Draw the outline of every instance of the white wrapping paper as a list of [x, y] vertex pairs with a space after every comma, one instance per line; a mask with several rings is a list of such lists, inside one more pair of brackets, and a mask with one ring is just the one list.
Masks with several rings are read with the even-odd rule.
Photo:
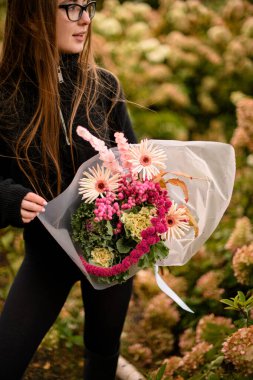
[[[172, 240], [166, 242], [170, 250], [168, 257], [156, 264], [160, 266], [184, 265], [201, 247], [214, 231], [221, 219], [231, 199], [235, 175], [235, 157], [233, 147], [229, 144], [199, 141], [195, 142], [187, 142], [160, 140], [152, 140], [157, 145], [161, 145], [167, 154], [167, 166], [166, 170], [184, 173], [192, 177], [192, 179], [169, 174], [171, 178], [178, 177], [186, 183], [189, 193], [188, 207], [198, 222], [199, 234], [195, 239], [193, 230], [179, 240]], [[101, 162], [97, 155], [82, 164], [72, 182], [64, 192], [47, 204], [45, 213], [39, 215], [39, 219], [65, 251], [81, 270], [96, 289], [102, 289], [112, 285], [97, 284], [93, 277], [89, 276], [82, 264], [78, 254], [79, 250], [73, 243], [71, 239], [71, 228], [70, 221], [73, 213], [81, 203], [81, 197], [78, 193], [79, 182], [83, 172]], [[185, 203], [183, 191], [178, 186], [168, 185], [169, 196], [179, 204]], [[130, 271], [129, 277], [135, 274], [139, 268], [135, 265]], [[117, 148], [113, 148], [114, 152], [117, 158]]]

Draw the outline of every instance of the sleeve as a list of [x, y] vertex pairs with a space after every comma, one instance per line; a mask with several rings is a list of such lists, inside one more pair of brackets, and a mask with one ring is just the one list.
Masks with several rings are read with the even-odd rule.
[[[26, 194], [32, 190], [22, 185], [15, 182], [13, 172], [18, 169], [13, 169], [13, 164], [14, 158], [11, 158], [12, 155], [10, 151], [9, 145], [6, 140], [3, 136], [3, 126], [0, 129], [0, 228], [4, 228], [10, 225], [21, 228], [24, 227], [21, 216], [21, 203]], [[1, 125], [3, 125], [2, 120], [1, 121]]]
[[[4, 228], [10, 225], [21, 228], [24, 227], [21, 216], [21, 203], [26, 194], [31, 191], [30, 189], [17, 182], [15, 174], [18, 175], [17, 168], [15, 164], [15, 158], [13, 158], [13, 151], [11, 147], [11, 141], [15, 141], [16, 133], [8, 126], [14, 123], [18, 126], [21, 124], [19, 116], [23, 108], [22, 103], [16, 108], [8, 107], [6, 109], [6, 103], [5, 99], [9, 97], [10, 91], [9, 89], [1, 87], [0, 90], [0, 147], [0, 228]], [[17, 114], [17, 109], [20, 111]]]
[[3, 179], [3, 177], [0, 177], [0, 228], [3, 228], [9, 225], [16, 227], [22, 228], [24, 225], [21, 218], [21, 212], [20, 214], [22, 200], [25, 196], [30, 190], [18, 184], [15, 184], [12, 179]]

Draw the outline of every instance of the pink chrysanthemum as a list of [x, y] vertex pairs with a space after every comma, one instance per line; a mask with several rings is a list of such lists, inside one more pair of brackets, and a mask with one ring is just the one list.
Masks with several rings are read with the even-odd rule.
[[81, 199], [84, 199], [86, 203], [92, 203], [100, 194], [102, 198], [106, 191], [114, 192], [118, 188], [118, 184], [119, 176], [118, 174], [111, 176], [111, 172], [109, 169], [102, 167], [102, 168], [97, 165], [97, 168], [93, 167], [94, 168], [89, 168], [90, 173], [84, 172], [84, 176], [79, 182], [80, 185], [79, 190], [79, 194], [83, 194]]
[[129, 152], [131, 157], [129, 161], [132, 165], [132, 172], [135, 173], [141, 174], [143, 179], [147, 179], [149, 180], [160, 172], [160, 169], [165, 169], [166, 167], [165, 163], [166, 157], [165, 152], [157, 147], [151, 142], [144, 138], [138, 146], [130, 146]]
[[173, 200], [170, 208], [166, 215], [166, 221], [168, 229], [166, 233], [166, 238], [169, 239], [173, 238], [175, 239], [179, 239], [183, 237], [190, 228], [189, 223], [189, 219], [187, 215], [186, 210], [184, 207], [177, 207], [177, 205]]

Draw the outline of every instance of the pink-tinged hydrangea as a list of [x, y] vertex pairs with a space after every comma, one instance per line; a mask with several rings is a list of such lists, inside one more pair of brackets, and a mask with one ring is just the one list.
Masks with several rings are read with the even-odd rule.
[[149, 303], [144, 312], [143, 318], [145, 326], [150, 329], [163, 326], [167, 328], [172, 327], [176, 325], [180, 319], [180, 315], [177, 309], [173, 304], [173, 302], [165, 293], [161, 293], [150, 299]]
[[239, 148], [243, 147], [247, 147], [252, 153], [253, 151], [253, 99], [245, 97], [238, 102], [236, 112], [237, 110], [237, 116], [238, 126], [235, 130], [231, 142], [234, 146]]
[[162, 365], [166, 364], [166, 368], [164, 374], [165, 377], [169, 377], [170, 380], [172, 375], [173, 377], [173, 379], [176, 380], [184, 380], [180, 375], [180, 377], [178, 376], [174, 377], [174, 372], [178, 369], [181, 358], [178, 356], [171, 356], [163, 361], [162, 364]]
[[253, 241], [253, 237], [252, 224], [249, 218], [245, 216], [244, 217], [237, 219], [234, 230], [232, 232], [225, 246], [225, 248], [230, 250], [233, 252], [237, 251], [236, 250], [244, 245], [251, 243]]
[[238, 282], [244, 285], [251, 286], [253, 286], [253, 242], [252, 244], [243, 246], [242, 248], [238, 249], [233, 257], [232, 264], [235, 276], [236, 277]]
[[213, 345], [206, 342], [201, 342], [192, 348], [192, 350], [186, 353], [181, 360], [179, 364], [179, 368], [182, 368], [183, 371], [188, 373], [190, 375], [194, 373], [200, 366], [204, 364], [205, 360], [205, 354], [213, 348]]
[[222, 351], [224, 355], [226, 361], [232, 363], [236, 369], [240, 374], [248, 376], [253, 374], [253, 326], [249, 326], [251, 327], [246, 327], [242, 328], [235, 332], [229, 337], [225, 340], [222, 347]]
[[157, 285], [155, 277], [154, 272], [153, 270], [149, 268], [150, 269], [143, 269], [136, 273], [135, 277], [134, 288], [134, 293], [137, 294], [138, 298], [142, 300], [149, 300], [149, 298], [161, 292]]
[[140, 343], [136, 343], [132, 345], [131, 344], [128, 348], [128, 351], [131, 355], [132, 356], [134, 361], [141, 361], [142, 364], [150, 364], [152, 361], [152, 353], [151, 349], [147, 347]]
[[209, 299], [221, 300], [221, 296], [224, 292], [224, 288], [219, 288], [219, 286], [222, 281], [224, 277], [224, 273], [216, 270], [217, 271], [210, 271], [202, 275], [198, 280], [196, 284], [197, 287], [200, 291], [204, 298]]
[[179, 342], [179, 346], [181, 354], [185, 354], [187, 352], [191, 351], [194, 346], [196, 343], [196, 336], [195, 332], [192, 328], [188, 328], [180, 335]]
[[142, 321], [139, 326], [149, 333], [145, 335], [145, 341], [149, 347], [153, 348], [152, 349], [155, 353], [156, 357], [163, 357], [167, 356], [173, 351], [175, 344], [175, 335], [173, 331], [166, 326], [160, 326], [153, 328], [152, 328], [148, 325], [142, 324]]
[[206, 337], [210, 328], [210, 327], [218, 329], [223, 329], [224, 332], [225, 330], [228, 336], [228, 332], [232, 333], [232, 331], [235, 327], [233, 323], [232, 322], [231, 318], [227, 318], [219, 316], [215, 316], [214, 314], [210, 314], [205, 316], [200, 319], [197, 325], [196, 332], [196, 341], [199, 342], [206, 340]]

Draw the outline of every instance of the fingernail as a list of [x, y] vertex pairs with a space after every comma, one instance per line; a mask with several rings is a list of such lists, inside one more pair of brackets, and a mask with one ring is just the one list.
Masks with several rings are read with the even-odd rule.
[[45, 208], [43, 207], [41, 211], [41, 212], [45, 212]]
[[43, 203], [44, 207], [45, 206], [49, 203], [45, 201]]

